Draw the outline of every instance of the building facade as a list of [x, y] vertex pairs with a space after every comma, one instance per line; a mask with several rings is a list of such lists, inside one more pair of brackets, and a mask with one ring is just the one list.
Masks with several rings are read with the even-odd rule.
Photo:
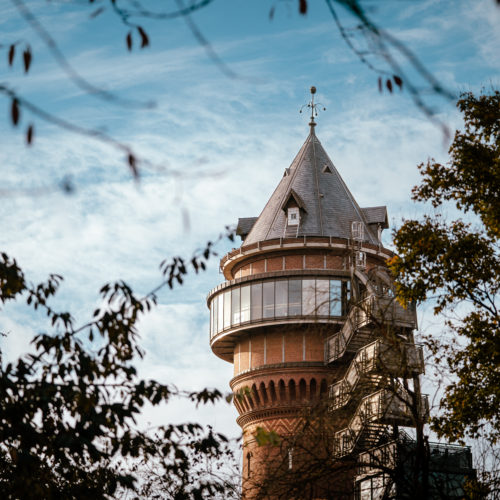
[[394, 255], [382, 245], [381, 234], [388, 226], [386, 206], [360, 208], [316, 136], [314, 116], [315, 106], [312, 99], [310, 133], [259, 216], [239, 219], [237, 231], [243, 243], [221, 259], [220, 266], [226, 281], [210, 291], [207, 301], [210, 312], [210, 344], [214, 354], [234, 365], [234, 376], [230, 383], [243, 432], [243, 493], [245, 498], [352, 498], [360, 492], [358, 456], [398, 437], [400, 427], [422, 427], [428, 411], [426, 398], [420, 394], [419, 376], [424, 370], [422, 351], [412, 340], [417, 317], [414, 309], [401, 307], [394, 299], [392, 280], [387, 271], [386, 262]]

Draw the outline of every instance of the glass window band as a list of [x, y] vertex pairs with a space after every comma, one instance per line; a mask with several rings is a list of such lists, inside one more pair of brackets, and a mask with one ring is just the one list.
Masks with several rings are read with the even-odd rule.
[[318, 278], [296, 278], [282, 279], [276, 280], [268, 280], [247, 284], [235, 286], [216, 295], [211, 299], [210, 308], [210, 332], [211, 338], [225, 329], [257, 321], [301, 316], [306, 317], [341, 317], [346, 315], [350, 297], [350, 282], [346, 280]]

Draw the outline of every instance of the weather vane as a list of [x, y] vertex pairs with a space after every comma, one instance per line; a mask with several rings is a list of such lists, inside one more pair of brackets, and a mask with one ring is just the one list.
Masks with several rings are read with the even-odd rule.
[[[315, 119], [318, 115], [318, 111], [320, 110], [321, 106], [323, 111], [327, 109], [320, 104], [322, 103], [315, 103], [314, 100], [314, 95], [316, 92], [316, 88], [317, 87], [313, 86], [310, 88], [311, 96], [311, 102], [302, 106], [299, 112], [302, 113], [303, 109], [307, 107], [311, 109], [311, 114], [310, 118], [311, 120], [309, 124], [311, 127], [311, 129], [316, 126]], [[319, 106], [320, 108], [317, 107]]]

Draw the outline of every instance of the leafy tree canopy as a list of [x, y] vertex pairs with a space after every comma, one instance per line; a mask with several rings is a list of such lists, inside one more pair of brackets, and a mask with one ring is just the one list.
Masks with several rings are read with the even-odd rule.
[[217, 494], [229, 499], [234, 492], [234, 481], [228, 481], [224, 471], [232, 461], [232, 447], [224, 436], [196, 423], [168, 424], [148, 433], [136, 422], [143, 407], [168, 402], [174, 397], [185, 397], [197, 404], [217, 401], [222, 396], [219, 391], [182, 392], [175, 387], [140, 378], [134, 365], [143, 354], [138, 344], [137, 323], [140, 317], [156, 305], [156, 293], [160, 288], [180, 283], [187, 271], [205, 269], [207, 259], [214, 254], [211, 241], [188, 262], [179, 257], [161, 264], [163, 279], [159, 286], [141, 299], [125, 282], [104, 285], [100, 291], [103, 306], [95, 310], [92, 320], [78, 327], [69, 312], [59, 312], [50, 307], [51, 299], [57, 292], [62, 278], [56, 274], [37, 285], [29, 283], [17, 262], [4, 253], [0, 254], [0, 307], [9, 301], [26, 301], [27, 305], [46, 314], [53, 330], [38, 335], [32, 340], [33, 352], [13, 362], [0, 359], [0, 448], [0, 489], [3, 498], [79, 498], [121, 498], [129, 494], [139, 494], [151, 498], [212, 498]]
[[494, 444], [500, 439], [500, 356], [499, 313], [500, 263], [499, 241], [500, 233], [500, 92], [476, 96], [471, 93], [463, 94], [457, 104], [463, 115], [465, 124], [463, 131], [457, 131], [449, 151], [450, 161], [444, 165], [432, 160], [419, 166], [422, 177], [422, 183], [413, 189], [413, 201], [430, 202], [436, 209], [448, 201], [454, 204], [462, 216], [450, 222], [440, 215], [426, 215], [420, 220], [406, 220], [396, 232], [394, 239], [398, 255], [389, 263], [398, 279], [398, 293], [402, 302], [421, 301], [431, 297], [436, 299], [434, 314], [454, 312], [453, 316], [447, 315], [446, 325], [458, 338], [453, 337], [443, 344], [433, 341], [431, 346], [447, 364], [456, 377], [453, 383], [447, 387], [441, 406], [442, 414], [433, 419], [433, 426], [440, 436], [453, 440], [463, 440], [466, 436], [475, 437], [487, 433]]

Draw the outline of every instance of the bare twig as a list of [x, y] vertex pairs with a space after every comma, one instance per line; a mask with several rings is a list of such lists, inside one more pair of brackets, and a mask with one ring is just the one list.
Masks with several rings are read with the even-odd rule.
[[149, 109], [155, 107], [155, 103], [151, 101], [145, 102], [141, 102], [122, 98], [117, 96], [113, 93], [95, 86], [89, 82], [76, 71], [66, 58], [54, 39], [22, 0], [11, 0], [21, 15], [29, 24], [35, 32], [42, 40], [48, 48], [51, 53], [58, 64], [72, 82], [90, 95], [98, 97], [108, 101], [117, 103], [121, 105], [145, 108]]

